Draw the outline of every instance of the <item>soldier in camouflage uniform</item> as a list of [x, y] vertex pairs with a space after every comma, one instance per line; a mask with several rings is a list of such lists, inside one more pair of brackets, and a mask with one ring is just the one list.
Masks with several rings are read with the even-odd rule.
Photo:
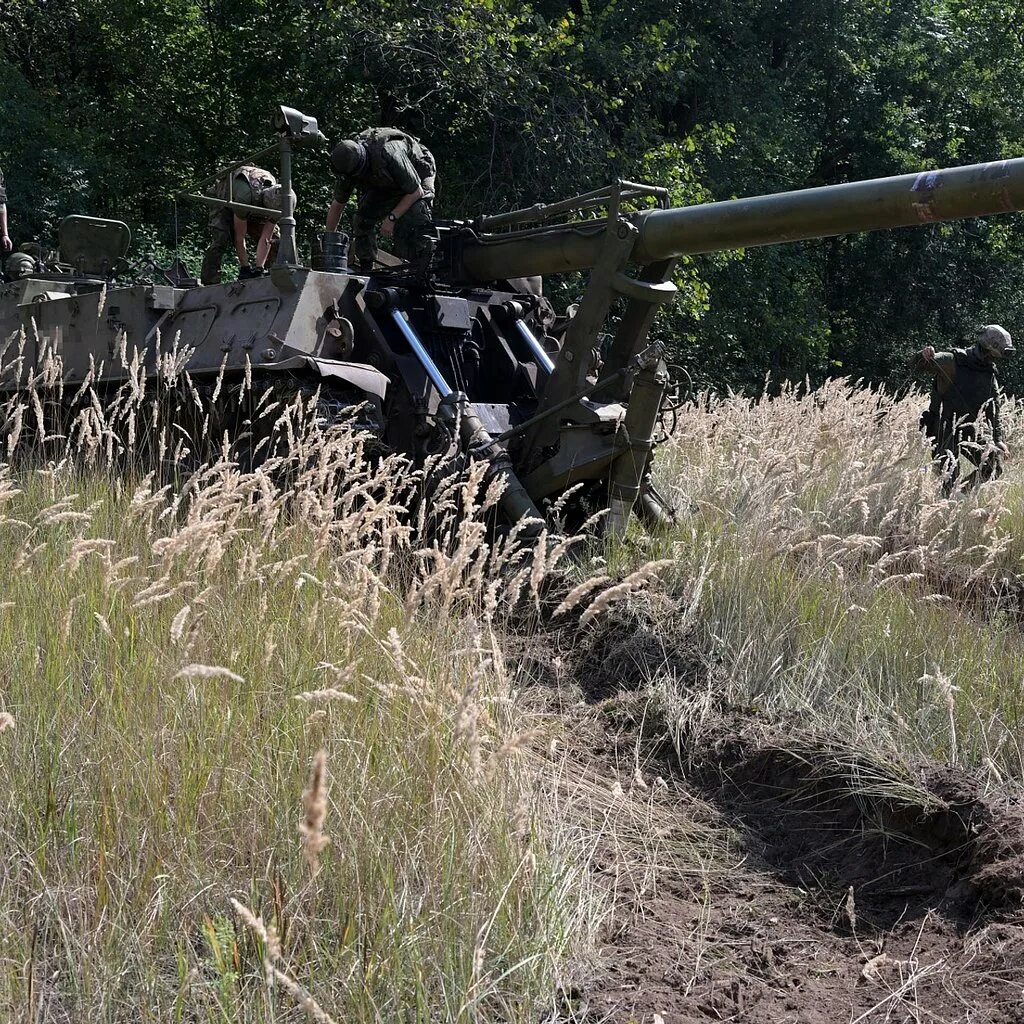
[[[211, 211], [209, 222], [212, 240], [204, 256], [201, 273], [201, 281], [203, 285], [221, 283], [223, 257], [231, 248], [236, 252], [240, 265], [240, 280], [261, 275], [273, 248], [281, 235], [275, 222], [225, 208]], [[249, 164], [235, 170], [230, 177], [218, 181], [215, 196], [228, 201], [230, 184], [230, 198], [237, 203], [280, 209], [280, 189], [273, 175], [262, 169]], [[247, 238], [256, 243], [255, 266], [250, 264], [246, 243]]]
[[377, 254], [375, 232], [379, 223], [384, 237], [394, 237], [396, 253], [400, 258], [422, 266], [428, 265], [437, 241], [433, 222], [432, 205], [435, 192], [436, 164], [430, 151], [412, 136], [394, 128], [372, 128], [337, 144], [331, 154], [330, 163], [337, 176], [333, 200], [328, 212], [326, 224], [328, 230], [335, 230], [352, 192], [358, 189], [358, 205], [352, 224], [353, 232], [352, 247], [356, 266], [369, 271]]
[[0, 252], [5, 253], [10, 252], [12, 248], [12, 242], [8, 232], [7, 207], [6, 209], [7, 197], [2, 169], [0, 169]]
[[980, 329], [977, 341], [971, 348], [939, 353], [930, 345], [913, 355], [910, 369], [933, 376], [930, 405], [921, 417], [921, 425], [931, 439], [936, 468], [944, 474], [943, 492], [947, 495], [951, 493], [960, 475], [960, 457], [964, 455], [975, 468], [961, 487], [967, 489], [1000, 475], [1002, 470], [1001, 460], [1008, 451], [1003, 443], [1000, 419], [1000, 391], [997, 379], [996, 363], [1015, 351], [1010, 334], [999, 325], [988, 325]]

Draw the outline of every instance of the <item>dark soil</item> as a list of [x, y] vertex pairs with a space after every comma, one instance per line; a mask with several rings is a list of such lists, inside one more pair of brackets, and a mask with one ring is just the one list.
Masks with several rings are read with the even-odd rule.
[[905, 769], [883, 766], [850, 749], [802, 732], [799, 723], [767, 725], [741, 709], [717, 708], [715, 723], [679, 758], [644, 691], [653, 670], [671, 670], [681, 684], [698, 673], [695, 659], [673, 650], [642, 615], [596, 634], [581, 651], [578, 636], [566, 640], [576, 659], [565, 665], [546, 650], [524, 651], [521, 666], [567, 717], [579, 772], [605, 781], [619, 803], [648, 816], [646, 830], [622, 829], [596, 852], [597, 871], [617, 897], [595, 969], [566, 999], [558, 1020], [628, 1022], [744, 1021], [758, 1024], [903, 1021], [1024, 1022], [1024, 806], [1008, 797], [988, 797], [976, 778], [938, 765], [922, 766], [908, 780]]
[[902, 770], [880, 764], [862, 753], [803, 733], [797, 725], [773, 736], [734, 711], [713, 730], [680, 774], [690, 785], [697, 785], [732, 821], [759, 838], [761, 858], [795, 886], [825, 883], [836, 889], [854, 888], [862, 922], [881, 929], [933, 912], [963, 926], [979, 919], [1020, 910], [1024, 889], [1024, 808], [1007, 800], [985, 796], [980, 782], [963, 772], [936, 765], [920, 766], [909, 780]]
[[[623, 786], [625, 800], [649, 800], [655, 829], [686, 838], [695, 822], [702, 828], [708, 860], [695, 866], [690, 848], [673, 857], [670, 846], [656, 856], [655, 883], [645, 891], [639, 877], [651, 868], [648, 849], [639, 838], [632, 849], [622, 836], [597, 858], [600, 875], [619, 892], [629, 871], [639, 879], [608, 924], [597, 969], [582, 985], [574, 1016], [581, 1021], [717, 1021], [772, 1022], [933, 1021], [1024, 1022], [1024, 915], [1019, 914], [1019, 890], [1001, 880], [1018, 877], [1019, 858], [983, 860], [989, 844], [965, 843], [959, 825], [953, 827], [951, 847], [940, 838], [942, 815], [921, 818], [921, 830], [905, 837], [881, 833], [839, 797], [815, 807], [806, 794], [792, 800], [772, 793], [760, 774], [779, 754], [753, 756], [743, 770], [714, 784], [707, 765], [699, 778], [689, 777], [661, 755], [648, 756], [640, 773], [651, 788], [638, 793], [633, 765], [638, 713], [628, 713], [614, 697], [608, 706], [581, 708], [573, 732], [582, 741], [586, 722], [591, 742], [587, 760]], [[986, 896], [1013, 891], [1015, 900], [1000, 899], [997, 912], [987, 905]]]

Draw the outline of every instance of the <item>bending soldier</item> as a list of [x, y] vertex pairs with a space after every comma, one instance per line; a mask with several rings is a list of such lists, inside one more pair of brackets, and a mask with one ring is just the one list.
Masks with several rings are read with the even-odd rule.
[[[204, 256], [201, 272], [201, 283], [205, 285], [221, 283], [223, 256], [233, 247], [240, 264], [240, 279], [256, 277], [262, 273], [280, 234], [276, 221], [226, 208], [212, 211], [209, 220], [212, 241]], [[221, 199], [233, 201], [252, 206], [262, 206], [268, 209], [281, 209], [281, 191], [273, 175], [263, 169], [246, 164], [218, 182], [215, 195]], [[254, 267], [250, 261], [247, 249], [247, 239], [255, 242]]]
[[12, 243], [8, 229], [7, 209], [6, 205], [7, 199], [2, 169], [0, 169], [0, 252], [6, 253], [11, 251], [12, 247]]
[[397, 256], [426, 268], [436, 245], [436, 232], [433, 225], [432, 204], [435, 193], [436, 165], [431, 152], [412, 136], [393, 128], [372, 128], [337, 144], [331, 154], [330, 163], [337, 176], [333, 200], [327, 215], [326, 228], [331, 231], [335, 230], [353, 190], [358, 190], [358, 205], [353, 221], [352, 247], [356, 265], [363, 270], [370, 270], [377, 254], [376, 229], [379, 223], [384, 237], [394, 237]]
[[1000, 391], [997, 380], [996, 363], [1015, 351], [1010, 334], [999, 325], [987, 325], [980, 330], [977, 342], [971, 348], [939, 352], [929, 345], [913, 356], [910, 367], [913, 371], [932, 375], [933, 381], [929, 408], [921, 415], [921, 425], [931, 439], [936, 465], [944, 474], [943, 493], [949, 495], [959, 478], [961, 454], [976, 468], [962, 485], [965, 490], [1002, 474], [1001, 458], [1008, 451], [1002, 441], [1000, 419]]

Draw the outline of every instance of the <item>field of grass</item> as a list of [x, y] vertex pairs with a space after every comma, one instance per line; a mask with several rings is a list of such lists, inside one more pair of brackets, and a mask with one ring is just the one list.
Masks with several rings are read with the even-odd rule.
[[[527, 1018], [590, 932], [600, 909], [587, 890], [586, 857], [568, 830], [554, 829], [518, 756], [527, 724], [517, 716], [491, 633], [459, 615], [417, 614], [386, 589], [368, 566], [365, 523], [275, 524], [243, 482], [210, 478], [201, 508], [169, 516], [170, 500], [145, 485], [126, 491], [108, 477], [47, 470], [4, 481], [0, 689], [9, 727], [0, 738], [0, 782], [5, 869], [0, 885], [3, 1001], [46, 1020], [275, 1020], [275, 1000], [262, 985], [262, 947], [231, 919], [233, 898], [274, 926], [282, 944], [278, 968], [310, 990], [337, 1020], [379, 1020], [411, 1012], [413, 1019]], [[319, 813], [302, 803], [311, 765], [320, 749], [326, 766]]]
[[[595, 882], [590, 858], [615, 821], [593, 807], [594, 785], [552, 754], [566, 726], [519, 693], [521, 641], [569, 622], [582, 644], [611, 617], [641, 607], [700, 670], [696, 683], [647, 664], [639, 682], [666, 713], [682, 752], [726, 703], [767, 724], [790, 722], [903, 770], [924, 757], [977, 770], [995, 787], [1024, 779], [1019, 729], [1024, 700], [1024, 650], [1020, 630], [1024, 471], [1012, 461], [1002, 481], [943, 500], [916, 427], [918, 401], [890, 399], [836, 383], [808, 398], [787, 393], [770, 402], [706, 398], [683, 410], [674, 435], [659, 451], [659, 485], [681, 510], [678, 527], [660, 536], [633, 535], [620, 547], [489, 534], [484, 521], [497, 496], [474, 469], [426, 505], [416, 502], [423, 477], [394, 456], [366, 464], [363, 438], [340, 428], [324, 433], [308, 410], [274, 411], [284, 445], [260, 471], [242, 474], [229, 458], [195, 459], [181, 433], [158, 423], [161, 464], [190, 465], [186, 475], [148, 473], [140, 451], [154, 414], [139, 386], [112, 409], [87, 401], [67, 435], [40, 446], [33, 401], [0, 409], [7, 461], [0, 469], [0, 789], [0, 1003], [23, 1021], [535, 1021], [588, 965], [611, 895]], [[1012, 404], [1005, 415], [1011, 447], [1024, 442], [1024, 415]]]
[[[333, 1020], [534, 1020], [586, 948], [605, 908], [588, 875], [589, 841], [574, 819], [553, 814], [537, 761], [550, 729], [518, 708], [496, 635], [510, 587], [535, 604], [545, 565], [515, 568], [531, 550], [487, 544], [474, 488], [456, 481], [435, 500], [430, 544], [404, 513], [417, 479], [399, 459], [364, 468], [361, 439], [345, 430], [326, 438], [314, 425], [290, 435], [288, 454], [257, 473], [241, 474], [229, 461], [213, 462], [171, 487], [131, 470], [132, 452], [115, 452], [114, 423], [87, 417], [75, 424], [72, 458], [43, 465], [18, 459], [0, 471], [0, 842], [0, 1003], [15, 1021], [210, 1021]], [[24, 432], [31, 408], [7, 416]]]
[[[1024, 644], [1021, 633], [1024, 538], [1024, 465], [1011, 456], [1001, 480], [944, 499], [917, 426], [921, 396], [897, 400], [836, 382], [804, 399], [789, 392], [770, 402], [754, 403], [739, 397], [706, 400], [684, 412], [673, 440], [661, 448], [660, 484], [682, 510], [680, 527], [647, 553], [674, 561], [670, 589], [686, 598], [702, 582], [689, 614], [696, 632], [695, 644], [713, 668], [715, 692], [772, 714], [795, 711], [807, 722], [869, 748], [984, 768], [994, 781], [1024, 778], [1019, 732], [1024, 704]], [[1024, 445], [1024, 410], [1012, 401], [1004, 410], [1011, 451]]]

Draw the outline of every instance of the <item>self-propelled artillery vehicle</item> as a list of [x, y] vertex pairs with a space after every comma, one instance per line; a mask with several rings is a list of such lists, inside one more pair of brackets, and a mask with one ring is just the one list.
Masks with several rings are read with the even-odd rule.
[[[652, 452], [670, 381], [663, 346], [648, 339], [657, 311], [674, 297], [674, 261], [687, 255], [1018, 211], [1024, 207], [1024, 158], [672, 209], [664, 189], [624, 182], [560, 202], [467, 221], [440, 222], [438, 246], [430, 267], [389, 266], [357, 271], [348, 268], [344, 235], [323, 232], [311, 267], [298, 261], [291, 175], [292, 150], [323, 142], [315, 121], [287, 107], [275, 113], [275, 146], [218, 172], [218, 177], [279, 152], [282, 209], [251, 209], [229, 199], [227, 207], [277, 220], [281, 236], [274, 265], [261, 277], [205, 287], [179, 277], [167, 283], [117, 283], [130, 234], [120, 222], [73, 216], [62, 224], [58, 263], [20, 262], [0, 290], [0, 342], [20, 338], [19, 370], [0, 379], [7, 392], [21, 388], [46, 357], [58, 356], [67, 386], [89, 380], [95, 388], [118, 387], [129, 371], [114, 355], [127, 343], [152, 377], [172, 350], [196, 387], [230, 405], [233, 381], [257, 379], [287, 395], [313, 393], [327, 419], [359, 406], [360, 420], [387, 447], [420, 459], [453, 446], [505, 481], [501, 510], [510, 521], [536, 516], [568, 489], [580, 484], [591, 504], [607, 509], [606, 530], [621, 534], [632, 512], [651, 522], [663, 521], [669, 512], [649, 481]], [[558, 316], [542, 293], [544, 275], [587, 270], [590, 278], [578, 304]], [[250, 426], [245, 408], [234, 418], [242, 435]], [[610, 339], [604, 336], [616, 302], [620, 313]], [[224, 199], [196, 193], [198, 202], [224, 207]]]

